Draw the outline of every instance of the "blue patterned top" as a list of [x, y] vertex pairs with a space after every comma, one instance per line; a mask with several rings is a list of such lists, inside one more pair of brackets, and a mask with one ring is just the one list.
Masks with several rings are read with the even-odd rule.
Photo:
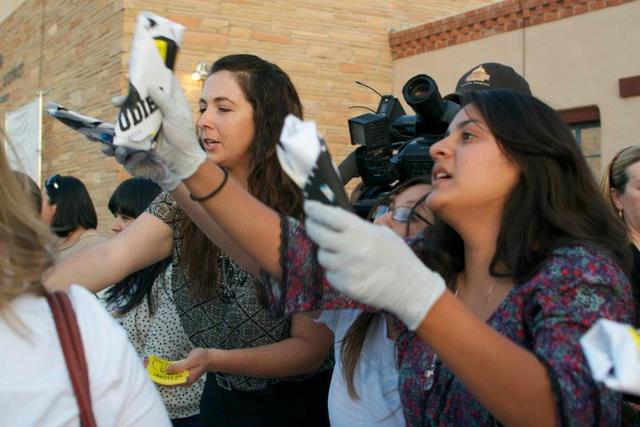
[[[633, 316], [631, 291], [627, 277], [607, 253], [599, 249], [582, 245], [566, 245], [554, 250], [529, 281], [517, 284], [504, 299], [487, 322], [492, 328], [537, 356], [547, 368], [554, 391], [558, 426], [614, 426], [620, 423], [620, 395], [594, 382], [579, 344], [579, 338], [601, 317], [629, 324]], [[397, 321], [401, 332], [397, 342], [400, 392], [405, 419], [410, 426], [456, 426], [467, 425], [490, 426], [498, 423], [455, 375], [429, 348], [420, 338]], [[287, 217], [283, 222], [281, 256], [283, 278], [279, 282], [264, 273], [261, 285], [274, 313], [280, 315], [317, 309], [362, 308], [363, 306], [337, 293], [328, 283], [316, 259], [317, 248], [307, 235], [302, 224]]]

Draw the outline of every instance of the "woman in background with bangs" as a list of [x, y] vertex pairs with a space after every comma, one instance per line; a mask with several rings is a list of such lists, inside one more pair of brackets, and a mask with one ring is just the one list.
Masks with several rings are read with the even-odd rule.
[[[115, 319], [124, 327], [130, 340], [142, 360], [152, 355], [168, 360], [179, 360], [187, 357], [193, 347], [181, 324], [173, 298], [170, 285], [171, 267], [171, 256], [140, 270], [132, 273], [116, 284], [97, 294]], [[110, 229], [117, 234], [126, 229], [138, 216], [142, 214], [161, 192], [161, 188], [151, 180], [140, 178], [131, 178], [121, 183], [112, 194], [107, 205], [114, 218]], [[190, 387], [170, 387], [156, 385], [169, 414], [173, 427], [199, 427], [199, 406], [205, 379], [201, 378]]]

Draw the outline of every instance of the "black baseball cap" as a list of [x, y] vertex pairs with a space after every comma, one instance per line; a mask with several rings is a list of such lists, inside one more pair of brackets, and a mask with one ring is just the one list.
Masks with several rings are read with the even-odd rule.
[[458, 103], [460, 102], [460, 95], [465, 92], [496, 89], [508, 89], [531, 95], [531, 91], [527, 81], [511, 67], [503, 64], [490, 62], [481, 64], [474, 67], [462, 75], [457, 84], [455, 92], [443, 98]]

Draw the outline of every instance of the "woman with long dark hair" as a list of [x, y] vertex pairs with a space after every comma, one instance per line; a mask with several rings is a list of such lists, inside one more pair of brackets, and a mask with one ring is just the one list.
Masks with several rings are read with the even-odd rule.
[[[496, 90], [462, 95], [463, 108], [450, 125], [447, 137], [432, 146], [430, 152], [435, 162], [427, 205], [440, 219], [424, 241], [423, 263], [397, 235], [338, 208], [308, 202], [306, 227], [263, 206], [231, 181], [223, 185], [224, 174], [213, 162], [191, 162], [195, 141], [185, 132], [167, 132], [164, 145], [156, 150], [169, 169], [182, 178], [193, 195], [205, 194], [208, 188], [218, 188], [215, 197], [201, 203], [214, 220], [276, 280], [263, 279], [262, 283], [274, 312], [280, 314], [311, 310], [362, 307], [331, 290], [329, 283], [355, 300], [394, 313], [408, 328], [398, 337], [399, 385], [405, 419], [409, 425], [554, 425], [617, 425], [620, 420], [620, 395], [594, 382], [577, 340], [600, 318], [629, 322], [630, 288], [625, 273], [627, 258], [624, 229], [608, 208], [572, 135], [557, 113], [536, 98], [510, 91]], [[172, 103], [158, 96], [158, 104], [171, 122]]]
[[[176, 180], [165, 175], [161, 180], [165, 189], [173, 191], [162, 193], [144, 213], [122, 232], [106, 243], [79, 254], [55, 269], [49, 283], [79, 282], [96, 291], [126, 275], [172, 254], [171, 285], [176, 306], [185, 330], [196, 347], [182, 365], [189, 370], [189, 385], [208, 372], [201, 404], [201, 420], [204, 425], [302, 425], [326, 423], [326, 394], [330, 377], [329, 362], [325, 362], [333, 340], [330, 331], [303, 315], [274, 320], [259, 304], [252, 267], [243, 269], [230, 258], [207, 238], [176, 204], [177, 199], [201, 223], [212, 223], [210, 219], [195, 202], [191, 201], [185, 188]], [[205, 82], [200, 102], [200, 116], [197, 124], [200, 144], [196, 157], [206, 157], [223, 167], [229, 177], [268, 206], [298, 218], [302, 218], [302, 194], [281, 169], [275, 155], [275, 148], [284, 118], [288, 114], [302, 115], [302, 106], [292, 82], [279, 67], [253, 55], [230, 55], [215, 61]], [[191, 110], [176, 81], [174, 87], [184, 108], [177, 114], [192, 133]], [[244, 259], [242, 253], [233, 253], [239, 259]]]
[[[159, 275], [165, 271], [169, 264], [171, 259], [168, 257], [141, 270], [134, 272], [116, 284], [105, 290], [103, 294], [105, 303], [112, 313], [118, 316], [123, 316], [137, 306], [146, 299], [147, 307], [149, 314], [153, 315], [154, 309], [151, 295], [154, 282]], [[161, 193], [161, 188], [151, 180], [140, 178], [131, 178], [119, 184], [110, 197], [107, 207], [114, 217], [111, 227], [112, 232], [120, 233], [148, 208], [149, 204]]]
[[[141, 358], [146, 358], [151, 355], [169, 360], [179, 360], [186, 357], [193, 348], [181, 324], [172, 296], [169, 279], [171, 273], [170, 256], [141, 270], [133, 272], [119, 282], [98, 294], [110, 313], [124, 328], [130, 341]], [[123, 182], [114, 190], [108, 202], [108, 207], [114, 217], [111, 228], [116, 234], [126, 229], [138, 216], [142, 214], [161, 191], [160, 187], [151, 180], [140, 178], [131, 178]], [[187, 388], [173, 388], [157, 385], [159, 391], [174, 427], [199, 426], [199, 408], [204, 382], [203, 378]]]

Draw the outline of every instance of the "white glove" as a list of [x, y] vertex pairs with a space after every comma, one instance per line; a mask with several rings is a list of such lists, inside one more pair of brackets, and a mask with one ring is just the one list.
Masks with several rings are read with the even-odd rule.
[[199, 167], [206, 159], [206, 154], [199, 144], [196, 136], [191, 109], [179, 83], [174, 77], [171, 96], [154, 86], [148, 87], [148, 94], [163, 114], [162, 126], [157, 139], [158, 144], [154, 152], [178, 179], [183, 180], [193, 175]]
[[[123, 146], [116, 146], [112, 144], [102, 143], [101, 149], [102, 153], [108, 156], [113, 157], [133, 176], [150, 179], [158, 184], [164, 191], [173, 191], [180, 185], [181, 181], [172, 173], [168, 169], [153, 151], [141, 151]], [[127, 96], [117, 96], [112, 99], [112, 104], [116, 107], [120, 108]]]
[[307, 217], [305, 224], [308, 235], [319, 245], [318, 262], [325, 268], [328, 281], [337, 289], [346, 295], [361, 302], [391, 312], [397, 316], [412, 330], [416, 329], [433, 305], [445, 291], [446, 287], [442, 277], [425, 266], [417, 257], [403, 239], [387, 227], [372, 224], [361, 219], [357, 216], [342, 209], [307, 200], [303, 206]]

